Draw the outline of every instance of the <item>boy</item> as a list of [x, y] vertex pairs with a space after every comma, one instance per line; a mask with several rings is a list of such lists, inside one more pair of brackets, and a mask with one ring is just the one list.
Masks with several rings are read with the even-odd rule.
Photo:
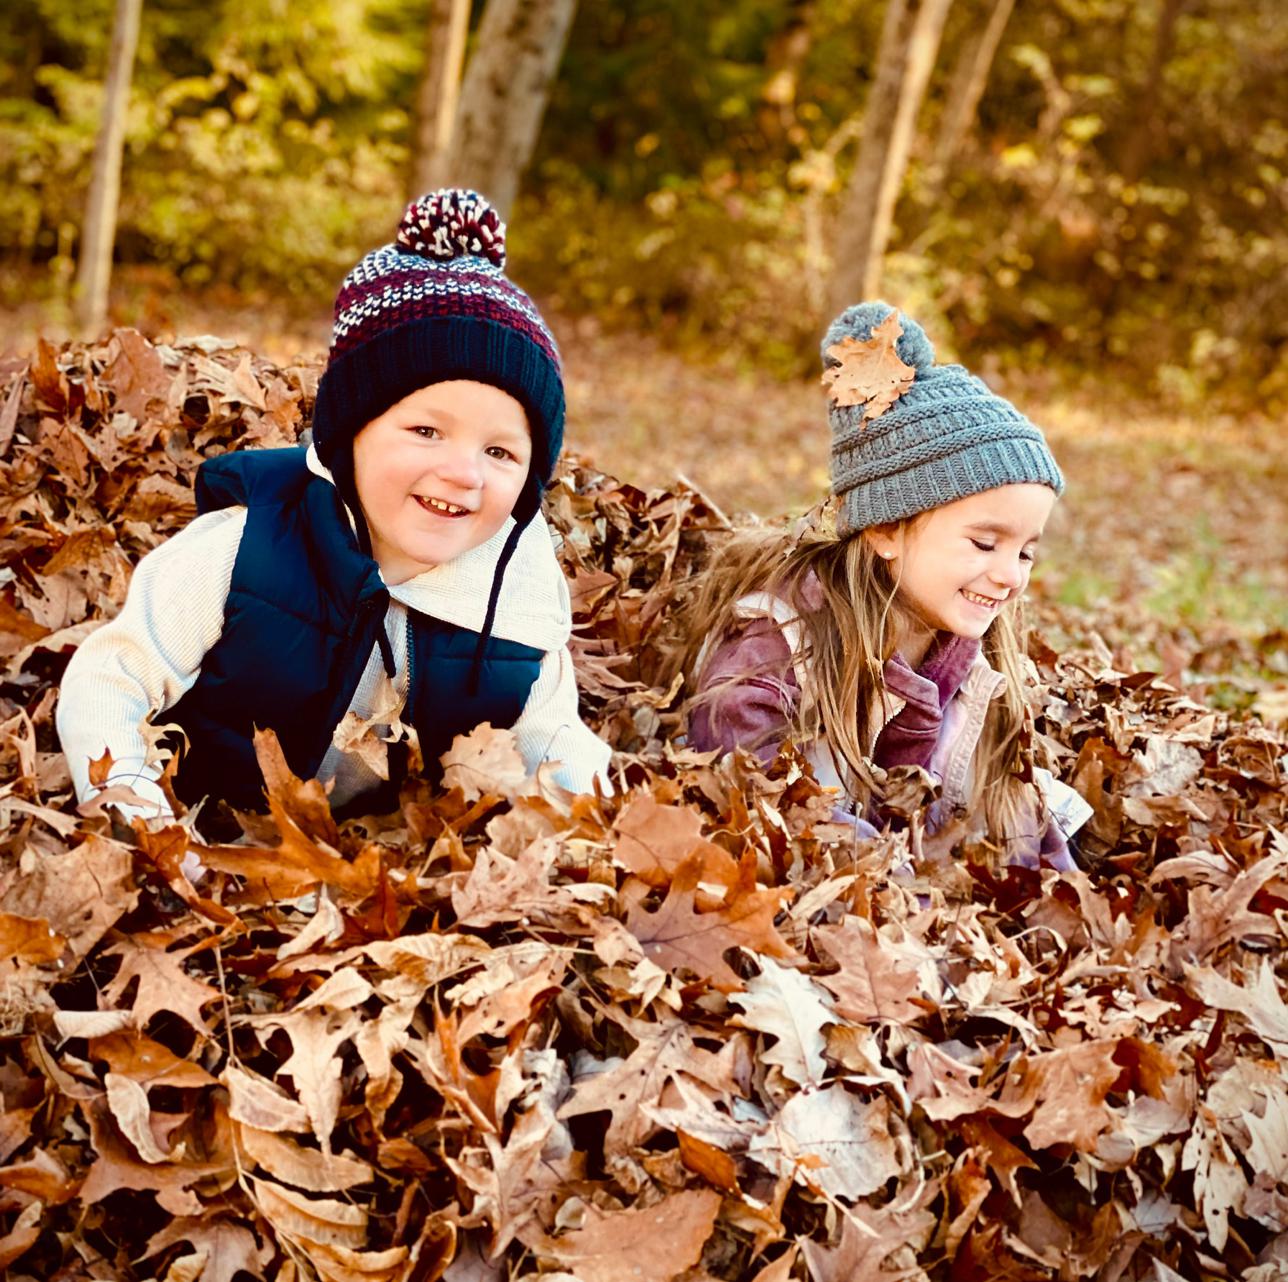
[[571, 603], [539, 505], [561, 447], [565, 405], [559, 358], [553, 338], [529, 297], [504, 275], [504, 226], [486, 201], [473, 192], [448, 189], [411, 203], [393, 242], [365, 256], [344, 281], [336, 301], [333, 342], [318, 392], [310, 447], [230, 453], [204, 463], [197, 477], [198, 518], [138, 564], [122, 613], [87, 639], [71, 659], [61, 689], [56, 724], [79, 798], [93, 795], [88, 763], [109, 751], [113, 764], [106, 784], [131, 786], [150, 817], [170, 815], [140, 728], [145, 718], [181, 725], [189, 743], [174, 784], [185, 803], [211, 795], [241, 809], [263, 808], [263, 787], [252, 744], [255, 727], [273, 728], [293, 772], [331, 784], [332, 805], [374, 809], [396, 796], [401, 754], [391, 749], [389, 787], [349, 745], [344, 728], [370, 724], [383, 739], [398, 719], [416, 726], [425, 762], [433, 763], [454, 737], [484, 721], [513, 728], [528, 768], [552, 760], [556, 781], [577, 792], [606, 772], [610, 750], [580, 722], [570, 654]]

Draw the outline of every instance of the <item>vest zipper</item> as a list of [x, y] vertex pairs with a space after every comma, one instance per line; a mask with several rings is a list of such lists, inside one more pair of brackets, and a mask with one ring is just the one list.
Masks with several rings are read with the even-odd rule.
[[413, 666], [413, 632], [411, 607], [406, 605], [406, 647], [407, 663], [406, 684], [404, 692], [404, 711], [410, 716], [410, 703], [412, 692]]

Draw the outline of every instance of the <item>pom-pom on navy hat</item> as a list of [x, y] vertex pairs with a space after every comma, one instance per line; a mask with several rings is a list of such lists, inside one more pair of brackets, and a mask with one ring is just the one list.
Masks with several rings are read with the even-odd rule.
[[393, 242], [368, 253], [345, 278], [335, 301], [333, 336], [327, 367], [319, 384], [313, 422], [313, 442], [320, 461], [331, 469], [341, 493], [357, 514], [352, 482], [352, 442], [359, 430], [391, 406], [422, 386], [465, 378], [495, 386], [519, 400], [527, 414], [534, 447], [529, 481], [513, 512], [520, 527], [535, 515], [562, 445], [565, 405], [560, 358], [553, 336], [529, 296], [505, 275], [505, 225], [490, 204], [475, 191], [443, 188], [409, 204]]
[[[844, 534], [910, 517], [961, 498], [1011, 483], [1037, 483], [1063, 493], [1064, 480], [1041, 432], [1021, 412], [961, 366], [936, 364], [934, 347], [921, 326], [883, 301], [872, 301], [849, 307], [831, 323], [821, 344], [826, 381], [832, 381], [834, 391], [829, 407], [832, 492], [840, 499], [836, 528]], [[901, 331], [892, 347], [898, 362], [886, 361], [887, 382], [866, 401], [861, 392], [838, 396], [835, 389], [849, 353], [871, 344], [876, 332], [893, 314]]]

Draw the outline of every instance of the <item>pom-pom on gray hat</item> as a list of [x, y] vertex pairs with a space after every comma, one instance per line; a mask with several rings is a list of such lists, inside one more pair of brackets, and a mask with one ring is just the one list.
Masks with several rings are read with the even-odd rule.
[[960, 365], [936, 365], [934, 347], [920, 326], [885, 302], [875, 301], [851, 306], [833, 321], [823, 340], [824, 383], [829, 385], [829, 420], [832, 432], [831, 489], [840, 501], [836, 525], [842, 534], [903, 519], [962, 498], [1011, 483], [1037, 483], [1062, 494], [1065, 482], [1040, 430], [1013, 406]]

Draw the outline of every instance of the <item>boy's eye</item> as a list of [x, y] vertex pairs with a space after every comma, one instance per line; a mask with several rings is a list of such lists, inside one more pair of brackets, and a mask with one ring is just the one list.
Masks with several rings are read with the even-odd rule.
[[497, 446], [490, 446], [486, 451], [491, 458], [513, 460], [515, 457], [513, 453], [503, 447]]
[[414, 425], [411, 430], [417, 435], [425, 439], [433, 439], [439, 435], [438, 429], [431, 425]]

